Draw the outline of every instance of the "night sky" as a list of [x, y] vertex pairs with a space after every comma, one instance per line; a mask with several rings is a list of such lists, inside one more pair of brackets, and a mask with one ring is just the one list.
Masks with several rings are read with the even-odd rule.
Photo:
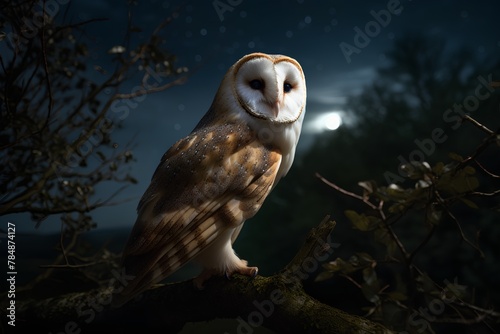
[[[174, 142], [189, 133], [209, 107], [220, 82], [227, 69], [243, 55], [254, 52], [276, 53], [291, 56], [300, 62], [306, 75], [308, 94], [307, 109], [302, 137], [299, 144], [298, 155], [313, 144], [315, 135], [322, 131], [331, 131], [318, 125], [318, 120], [323, 115], [335, 112], [342, 117], [344, 125], [354, 124], [355, 115], [343, 113], [342, 108], [347, 96], [355, 94], [373, 79], [376, 68], [384, 65], [387, 60], [384, 54], [396, 39], [412, 31], [444, 39], [449, 47], [468, 46], [481, 57], [497, 53], [500, 49], [498, 17], [500, 5], [497, 1], [418, 1], [414, 0], [388, 1], [267, 1], [233, 0], [186, 2], [146, 0], [132, 7], [132, 21], [143, 30], [133, 38], [146, 38], [158, 23], [175, 13], [173, 22], [165, 28], [166, 48], [177, 56], [177, 66], [186, 66], [191, 72], [187, 83], [147, 97], [123, 120], [123, 128], [114, 134], [114, 141], [121, 146], [134, 142], [133, 152], [137, 160], [133, 165], [131, 173], [140, 183], [128, 187], [117, 199], [132, 199], [124, 204], [96, 209], [94, 216], [99, 228], [119, 227], [131, 227], [136, 217], [135, 207], [147, 186], [162, 155]], [[64, 19], [76, 22], [96, 18], [109, 18], [107, 21], [93, 23], [87, 27], [85, 34], [94, 64], [108, 69], [112, 65], [107, 50], [122, 43], [127, 25], [128, 7], [125, 1], [72, 1]], [[60, 229], [58, 216], [48, 218], [38, 229], [38, 233], [56, 232]], [[6, 217], [16, 222], [21, 231], [34, 232], [34, 223], [28, 223], [29, 216]], [[103, 199], [115, 190], [114, 186], [109, 186], [95, 197]], [[122, 89], [126, 91], [139, 83], [132, 80]], [[366, 33], [368, 27], [368, 39], [356, 35], [360, 31]]]

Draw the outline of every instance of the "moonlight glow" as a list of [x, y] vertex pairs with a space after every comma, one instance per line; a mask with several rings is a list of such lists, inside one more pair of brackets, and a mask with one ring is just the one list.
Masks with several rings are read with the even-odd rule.
[[333, 111], [329, 112], [322, 113], [314, 118], [307, 127], [310, 132], [314, 133], [318, 133], [326, 131], [332, 131], [337, 129], [343, 124], [342, 117], [342, 111]]
[[342, 119], [340, 115], [337, 113], [328, 113], [323, 116], [324, 120], [324, 127], [328, 130], [335, 130], [339, 128], [342, 123]]

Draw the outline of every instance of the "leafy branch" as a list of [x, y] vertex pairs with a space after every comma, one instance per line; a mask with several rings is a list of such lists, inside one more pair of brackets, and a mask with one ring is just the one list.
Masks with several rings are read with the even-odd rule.
[[[463, 212], [464, 207], [477, 211], [482, 200], [499, 196], [500, 190], [480, 191], [481, 185], [489, 189], [499, 177], [487, 169], [479, 160], [482, 154], [490, 150], [498, 150], [498, 142], [499, 134], [492, 131], [478, 121], [467, 115], [465, 119], [487, 135], [480, 145], [466, 159], [455, 153], [449, 154], [452, 160], [446, 164], [439, 162], [432, 167], [426, 162], [413, 161], [401, 168], [407, 172], [407, 186], [392, 184], [388, 186], [379, 186], [373, 181], [366, 181], [357, 183], [363, 190], [362, 194], [357, 194], [343, 188], [316, 173], [316, 177], [332, 189], [364, 205], [367, 209], [365, 214], [348, 209], [345, 214], [354, 228], [372, 239], [383, 248], [375, 256], [359, 251], [346, 261], [340, 257], [324, 265], [325, 271], [318, 276], [317, 280], [325, 280], [336, 276], [345, 278], [361, 291], [365, 297], [373, 306], [366, 310], [366, 315], [379, 319], [384, 317], [384, 308], [396, 308], [406, 325], [402, 328], [411, 329], [412, 320], [418, 315], [433, 323], [482, 324], [488, 328], [494, 323], [500, 320], [500, 313], [487, 307], [481, 307], [474, 303], [475, 296], [465, 293], [465, 287], [456, 282], [441, 286], [434, 281], [416, 261], [417, 253], [427, 256], [427, 248], [432, 242], [436, 242], [437, 231], [448, 222], [452, 222], [456, 227], [460, 239], [469, 246], [482, 258], [486, 257], [477, 240], [471, 240], [466, 231], [471, 229], [459, 216], [456, 212]], [[422, 220], [427, 228], [427, 232], [419, 236], [420, 242], [414, 246], [412, 251], [407, 250], [408, 239], [400, 235], [404, 229], [412, 228], [412, 224], [421, 224]], [[444, 310], [439, 316], [427, 317], [422, 312], [432, 301], [443, 303]], [[389, 266], [393, 267], [392, 272], [393, 278], [381, 277], [377, 274], [378, 269], [386, 273]], [[400, 282], [397, 284], [383, 284], [384, 281]], [[396, 223], [405, 225], [395, 231]], [[360, 283], [358, 272], [362, 272]], [[479, 166], [478, 171], [472, 165]], [[403, 265], [404, 271], [398, 270]]]

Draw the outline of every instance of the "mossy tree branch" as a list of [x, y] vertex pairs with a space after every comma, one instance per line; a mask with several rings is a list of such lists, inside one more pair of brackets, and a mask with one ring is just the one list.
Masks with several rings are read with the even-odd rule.
[[254, 327], [263, 326], [278, 333], [392, 333], [381, 325], [358, 316], [351, 315], [322, 303], [305, 293], [302, 283], [309, 273], [332, 253], [334, 245], [329, 240], [329, 236], [335, 225], [327, 216], [324, 221], [310, 232], [305, 243], [291, 262], [281, 272], [269, 277], [256, 276], [253, 280], [236, 274], [230, 281], [224, 278], [214, 278], [208, 281], [204, 290], [197, 290], [190, 281], [164, 285], [148, 290], [137, 299], [118, 309], [111, 309], [110, 304], [114, 291], [112, 287], [97, 289], [87, 292], [73, 293], [43, 300], [29, 300], [20, 302], [16, 309], [17, 319], [16, 327], [45, 328], [54, 333], [65, 332], [79, 333], [92, 332], [112, 328], [115, 333], [133, 332], [140, 330], [156, 328], [166, 332], [178, 332], [186, 323], [212, 320], [218, 318], [229, 318], [238, 319], [238, 323], [233, 332], [247, 332]]

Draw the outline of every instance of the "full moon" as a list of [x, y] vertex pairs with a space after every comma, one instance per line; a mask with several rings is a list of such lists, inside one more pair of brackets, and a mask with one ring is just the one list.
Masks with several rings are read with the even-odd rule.
[[313, 116], [311, 120], [307, 122], [305, 126], [305, 130], [310, 133], [321, 133], [327, 131], [333, 131], [338, 129], [343, 123], [343, 119], [342, 119], [344, 115], [343, 111], [331, 111], [327, 112], [319, 113]]
[[333, 130], [331, 131], [338, 129], [342, 123], [342, 119], [340, 115], [337, 113], [329, 113], [325, 115], [324, 116], [324, 127], [328, 130]]

